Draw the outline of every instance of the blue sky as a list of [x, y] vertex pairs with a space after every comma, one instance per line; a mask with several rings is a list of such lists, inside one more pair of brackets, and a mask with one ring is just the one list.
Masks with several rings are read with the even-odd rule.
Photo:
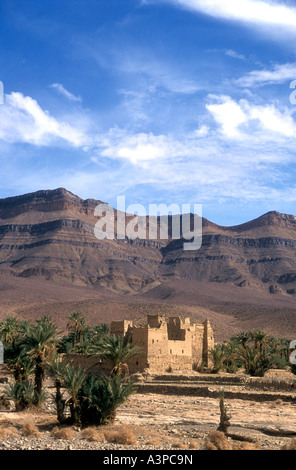
[[0, 0], [0, 78], [4, 86], [4, 104], [0, 104], [0, 156], [1, 160], [0, 197], [12, 196], [42, 189], [66, 188], [81, 197], [100, 199], [116, 207], [116, 197], [125, 195], [127, 204], [133, 203], [202, 204], [204, 217], [223, 225], [234, 225], [254, 218], [270, 210], [296, 214], [296, 103], [289, 98], [295, 89], [296, 81], [296, 1], [218, 0]]

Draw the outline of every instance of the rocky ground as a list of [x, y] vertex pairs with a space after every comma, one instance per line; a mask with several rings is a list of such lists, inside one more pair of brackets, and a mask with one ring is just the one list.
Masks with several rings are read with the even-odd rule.
[[[220, 420], [219, 399], [207, 396], [186, 395], [186, 388], [184, 384], [184, 394], [178, 390], [178, 395], [170, 394], [156, 393], [137, 393], [118, 409], [116, 420], [112, 426], [83, 430], [76, 428], [67, 428], [59, 429], [53, 402], [49, 400], [45, 408], [37, 412], [33, 410], [17, 413], [13, 408], [0, 410], [0, 450], [158, 450], [204, 450], [209, 448], [207, 438], [211, 432], [216, 431]], [[266, 394], [266, 381], [262, 390], [262, 400], [258, 400], [258, 383], [256, 387], [256, 399], [224, 398], [231, 417], [228, 442], [236, 448], [271, 450], [279, 450], [293, 446], [296, 435], [296, 402], [290, 392], [269, 392], [275, 394], [270, 398]], [[212, 382], [210, 390], [221, 385], [218, 380], [216, 385]], [[0, 395], [6, 385], [0, 383]], [[230, 390], [231, 384], [224, 387], [225, 391]], [[282, 389], [283, 378], [278, 381]], [[53, 392], [49, 383], [48, 389], [49, 393]], [[242, 390], [246, 389], [245, 385], [241, 385]], [[236, 389], [240, 386], [236, 384]]]

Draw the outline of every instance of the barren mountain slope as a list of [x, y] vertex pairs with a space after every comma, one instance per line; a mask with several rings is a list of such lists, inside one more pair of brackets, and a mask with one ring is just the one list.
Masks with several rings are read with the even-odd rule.
[[[157, 239], [133, 240], [126, 238], [122, 240], [98, 240], [94, 234], [94, 227], [99, 218], [94, 216], [95, 208], [102, 202], [91, 199], [83, 200], [63, 188], [59, 188], [0, 200], [0, 281], [1, 319], [10, 313], [35, 318], [45, 313], [51, 313], [62, 326], [68, 314], [78, 309], [86, 314], [92, 323], [119, 318], [131, 318], [140, 320], [149, 311], [171, 314], [189, 315], [196, 319], [208, 317], [221, 338], [242, 328], [259, 327], [267, 329], [272, 333], [296, 336], [296, 323], [294, 316], [296, 285], [296, 217], [271, 211], [255, 220], [233, 227], [221, 227], [203, 218], [203, 232], [201, 249], [194, 251], [183, 251], [183, 240], [163, 240]], [[149, 230], [149, 219], [144, 221]], [[115, 223], [118, 215], [115, 210]], [[127, 216], [127, 222], [133, 217]]]

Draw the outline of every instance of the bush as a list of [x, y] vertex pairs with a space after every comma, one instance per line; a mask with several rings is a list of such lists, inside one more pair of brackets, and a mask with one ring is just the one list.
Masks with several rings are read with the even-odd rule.
[[22, 434], [23, 436], [34, 437], [39, 437], [40, 435], [39, 429], [37, 427], [34, 423], [28, 422], [22, 426]]
[[107, 430], [104, 431], [104, 435], [106, 439], [107, 442], [120, 444], [127, 445], [136, 445], [137, 441], [135, 436], [133, 432], [130, 428], [124, 426], [119, 429], [115, 429]]
[[8, 398], [12, 400], [15, 404], [16, 411], [22, 411], [33, 405], [34, 401], [34, 386], [30, 381], [20, 383], [16, 382], [12, 384], [5, 388], [5, 393]]
[[119, 375], [113, 375], [108, 377], [102, 376], [96, 376], [98, 377], [89, 376], [85, 381], [79, 393], [78, 398], [80, 404], [81, 422], [82, 426], [89, 425], [100, 425], [109, 423], [114, 421], [116, 413], [116, 408], [126, 401], [131, 394], [136, 391], [132, 382], [123, 382]]
[[234, 442], [229, 438], [221, 431], [213, 431], [206, 437], [205, 444], [206, 450], [220, 450], [224, 451], [229, 450], [259, 450], [261, 447], [259, 442], [239, 442], [241, 443]]
[[97, 429], [96, 429], [92, 427], [87, 427], [89, 428], [85, 428], [81, 433], [83, 439], [94, 442], [105, 442], [106, 439], [105, 438], [104, 434]]
[[19, 434], [18, 429], [13, 426], [1, 425], [0, 428], [0, 439], [6, 439], [10, 437], [17, 437]]
[[52, 436], [57, 439], [70, 440], [74, 439], [73, 438], [73, 429], [68, 427], [62, 428], [54, 427], [51, 432]]
[[228, 450], [232, 450], [232, 448], [231, 444], [228, 439], [223, 432], [219, 431], [214, 431], [210, 432], [205, 441], [205, 444], [206, 450], [224, 450], [222, 451]]
[[241, 353], [241, 357], [243, 361], [246, 372], [252, 376], [263, 377], [266, 371], [273, 368], [274, 364], [273, 357], [261, 352], [254, 347], [249, 347], [242, 350]]
[[210, 354], [212, 361], [212, 365], [211, 372], [214, 373], [218, 373], [223, 367], [223, 362], [225, 357], [224, 354], [222, 347], [219, 344], [214, 347], [214, 348], [210, 350]]
[[274, 354], [273, 354], [271, 358], [273, 363], [273, 368], [276, 369], [285, 369], [289, 364], [287, 359], [280, 354], [276, 353]]

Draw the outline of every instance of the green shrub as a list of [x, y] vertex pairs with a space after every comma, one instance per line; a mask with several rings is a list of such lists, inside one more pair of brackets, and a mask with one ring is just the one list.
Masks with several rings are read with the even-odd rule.
[[222, 346], [218, 344], [219, 345], [215, 345], [215, 347], [210, 350], [210, 354], [212, 361], [212, 365], [211, 372], [213, 373], [217, 373], [223, 368], [223, 364], [225, 357], [224, 352]]
[[260, 352], [257, 348], [253, 347], [248, 347], [248, 348], [241, 350], [241, 356], [246, 372], [252, 376], [263, 377], [265, 373], [268, 370], [274, 367], [274, 363], [272, 355], [268, 355]]
[[29, 381], [20, 383], [16, 381], [5, 388], [5, 395], [15, 403], [16, 411], [22, 411], [26, 409], [34, 403], [34, 388], [33, 384]]
[[135, 392], [135, 388], [133, 382], [123, 382], [119, 375], [114, 375], [110, 376], [89, 376], [84, 383], [79, 393], [78, 399], [79, 399], [81, 414], [81, 422], [83, 426], [107, 424], [114, 421], [116, 413], [116, 409], [127, 400], [130, 395]]

